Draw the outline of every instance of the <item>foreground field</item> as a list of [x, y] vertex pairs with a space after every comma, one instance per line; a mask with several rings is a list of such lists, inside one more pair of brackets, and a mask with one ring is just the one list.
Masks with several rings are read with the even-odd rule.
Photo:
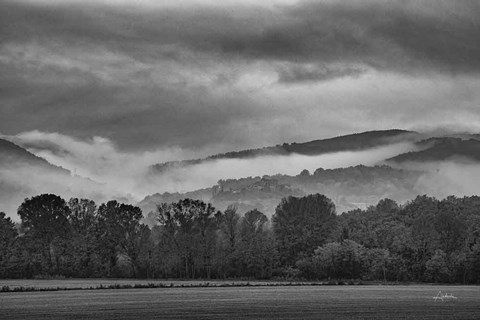
[[[480, 319], [480, 287], [461, 286], [317, 286], [285, 287], [271, 287], [167, 288], [111, 290], [0, 293], [0, 319], [261, 319], [428, 319]], [[440, 290], [454, 294], [459, 299], [435, 303], [432, 297]]]

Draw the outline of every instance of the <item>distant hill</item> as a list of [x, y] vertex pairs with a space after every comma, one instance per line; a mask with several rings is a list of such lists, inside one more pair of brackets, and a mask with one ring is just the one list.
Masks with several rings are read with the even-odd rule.
[[157, 164], [152, 167], [153, 171], [162, 172], [169, 169], [194, 165], [209, 161], [221, 159], [242, 159], [270, 155], [287, 155], [291, 154], [314, 155], [345, 151], [358, 151], [404, 141], [412, 141], [417, 138], [418, 133], [406, 130], [392, 129], [393, 130], [371, 131], [347, 135], [326, 139], [317, 140], [301, 143], [284, 144], [256, 149], [252, 149], [237, 151], [214, 155], [202, 159], [175, 161]]
[[27, 165], [40, 167], [46, 169], [54, 170], [59, 173], [66, 174], [70, 175], [70, 171], [60, 167], [51, 164], [46, 160], [35, 155], [23, 148], [9, 141], [0, 138], [0, 167], [17, 166], [23, 166]]
[[273, 215], [276, 207], [282, 198], [292, 195], [299, 196], [315, 193], [325, 194], [335, 202], [338, 213], [358, 208], [364, 208], [384, 198], [390, 198], [400, 202], [404, 202], [423, 192], [416, 188], [418, 179], [422, 176], [422, 172], [418, 171], [399, 169], [386, 166], [378, 166], [370, 167], [361, 165], [353, 167], [333, 169], [318, 169], [312, 174], [305, 172], [295, 176], [278, 174], [273, 176], [253, 177], [237, 179], [220, 180], [217, 185], [208, 188], [186, 193], [173, 193], [155, 194], [147, 197], [137, 204], [144, 210], [145, 217], [150, 212], [155, 210], [158, 204], [165, 202], [170, 203], [186, 198], [201, 200], [212, 203], [218, 210], [224, 210], [230, 205], [235, 205], [240, 213], [256, 208], [269, 216]]
[[461, 160], [480, 161], [480, 140], [471, 138], [472, 139], [464, 139], [456, 137], [436, 137], [417, 142], [417, 145], [423, 149], [419, 151], [406, 153], [387, 159], [387, 162], [394, 162], [398, 163], [411, 162], [446, 161], [444, 160]]

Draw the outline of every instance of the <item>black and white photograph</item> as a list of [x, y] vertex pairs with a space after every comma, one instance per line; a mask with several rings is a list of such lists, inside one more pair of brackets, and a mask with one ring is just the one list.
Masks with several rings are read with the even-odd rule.
[[480, 319], [480, 0], [0, 0], [0, 320], [72, 319]]

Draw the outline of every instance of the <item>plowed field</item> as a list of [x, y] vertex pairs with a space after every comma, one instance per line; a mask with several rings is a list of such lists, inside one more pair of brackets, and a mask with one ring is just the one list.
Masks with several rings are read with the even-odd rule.
[[[166, 288], [142, 289], [61, 291], [45, 292], [16, 292], [0, 293], [0, 319], [7, 319], [196, 319], [480, 319], [480, 287], [476, 286], [416, 286], [306, 286], [246, 287]], [[441, 290], [452, 294], [458, 298], [435, 302], [433, 298]]]

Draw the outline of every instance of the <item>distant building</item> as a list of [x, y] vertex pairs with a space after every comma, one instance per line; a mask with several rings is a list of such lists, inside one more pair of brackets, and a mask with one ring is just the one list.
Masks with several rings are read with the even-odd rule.
[[251, 185], [248, 189], [255, 190], [264, 190], [271, 191], [279, 189], [279, 184], [278, 180], [271, 178], [267, 177], [263, 177], [260, 181], [258, 181]]

